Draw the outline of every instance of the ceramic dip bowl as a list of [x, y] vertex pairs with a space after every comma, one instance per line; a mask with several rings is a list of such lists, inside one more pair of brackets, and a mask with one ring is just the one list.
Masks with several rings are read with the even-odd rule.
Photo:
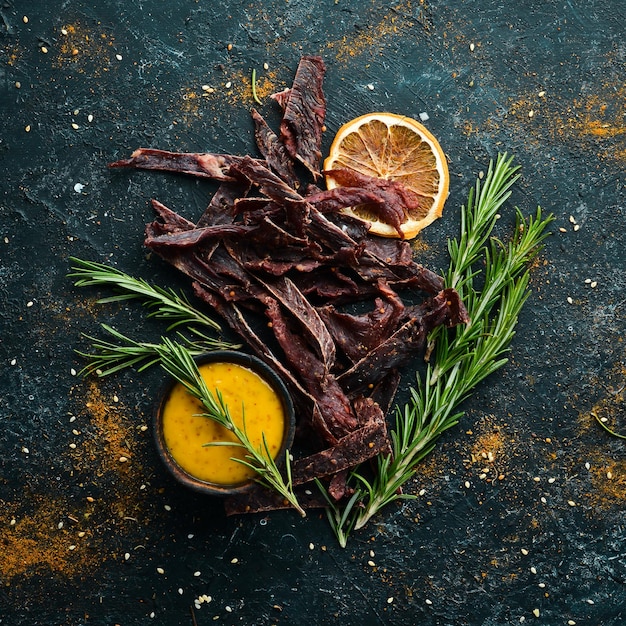
[[[154, 432], [159, 455], [170, 472], [180, 483], [197, 491], [212, 495], [229, 495], [243, 492], [253, 484], [256, 473], [251, 469], [232, 458], [245, 458], [245, 449], [231, 445], [205, 445], [213, 442], [238, 441], [234, 435], [212, 419], [201, 415], [205, 410], [201, 403], [174, 379], [169, 379], [165, 385], [154, 415]], [[283, 382], [271, 368], [258, 358], [236, 351], [216, 351], [196, 358], [198, 368], [212, 394], [218, 389], [235, 423], [242, 429], [245, 416], [245, 431], [256, 448], [263, 449], [263, 437], [278, 466], [282, 464], [286, 450], [292, 445], [295, 428], [295, 414], [292, 400]]]

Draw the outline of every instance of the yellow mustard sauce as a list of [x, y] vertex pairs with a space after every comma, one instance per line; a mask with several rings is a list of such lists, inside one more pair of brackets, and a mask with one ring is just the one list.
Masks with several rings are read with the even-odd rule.
[[[244, 459], [246, 453], [242, 448], [233, 446], [205, 446], [204, 444], [216, 441], [237, 441], [235, 436], [210, 418], [199, 416], [204, 411], [201, 403], [187, 392], [181, 384], [176, 383], [162, 407], [162, 427], [165, 444], [173, 459], [188, 474], [203, 481], [224, 486], [233, 486], [245, 482], [254, 476], [254, 471], [240, 463], [233, 461], [232, 457]], [[267, 381], [250, 369], [234, 363], [220, 362], [199, 365], [199, 370], [211, 392], [219, 389], [235, 423], [243, 430], [243, 417], [245, 412], [245, 429], [250, 440], [257, 449], [262, 448], [263, 432], [272, 457], [276, 456], [282, 444], [286, 417], [281, 399]]]

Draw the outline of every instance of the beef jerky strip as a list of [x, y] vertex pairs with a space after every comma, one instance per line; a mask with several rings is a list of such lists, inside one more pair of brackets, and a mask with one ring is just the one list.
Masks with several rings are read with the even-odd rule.
[[257, 145], [269, 168], [291, 187], [295, 189], [299, 188], [299, 182], [295, 172], [293, 159], [284, 145], [256, 109], [252, 109], [251, 114], [255, 127], [255, 137]]
[[244, 157], [241, 162], [233, 166], [231, 172], [235, 175], [243, 176], [247, 179], [278, 205], [284, 207], [287, 218], [287, 222], [291, 225], [298, 236], [304, 236], [309, 218], [308, 214], [310, 206], [298, 193], [262, 164], [249, 157]]
[[338, 381], [341, 386], [348, 393], [362, 393], [372, 386], [376, 384], [391, 371], [405, 365], [412, 356], [424, 348], [427, 331], [421, 319], [416, 315], [403, 324], [395, 333], [371, 350], [358, 362], [339, 376]]
[[[322, 478], [335, 475], [373, 458], [379, 454], [387, 454], [391, 452], [385, 420], [379, 407], [369, 398], [356, 403], [360, 411], [366, 413], [366, 425], [348, 434], [339, 440], [336, 445], [291, 463], [292, 481], [294, 486], [304, 485], [316, 478]], [[259, 485], [255, 485], [244, 494], [228, 498], [225, 502], [225, 506], [227, 515], [265, 511], [276, 508], [276, 495]]]
[[339, 438], [352, 431], [358, 426], [358, 422], [353, 412], [350, 402], [342, 389], [338, 384], [335, 377], [315, 354], [304, 340], [290, 329], [278, 303], [269, 301], [266, 312], [271, 322], [273, 332], [285, 355], [286, 360], [296, 373], [303, 386], [316, 401], [320, 409], [321, 416], [334, 438]]
[[109, 164], [110, 168], [129, 167], [137, 169], [168, 171], [192, 175], [197, 177], [208, 178], [220, 181], [231, 181], [235, 179], [229, 174], [230, 167], [241, 161], [243, 157], [226, 154], [202, 153], [179, 153], [147, 148], [139, 148], [132, 153], [130, 159], [122, 159]]
[[335, 307], [329, 305], [319, 308], [319, 315], [324, 321], [336, 344], [353, 363], [357, 362], [371, 350], [388, 338], [398, 327], [398, 322], [404, 311], [404, 307], [399, 308], [376, 297], [374, 308], [369, 312], [357, 315], [337, 311]]
[[298, 66], [291, 89], [283, 100], [284, 104], [283, 116], [280, 126], [280, 139], [292, 157], [298, 160], [306, 167], [316, 180], [321, 177], [320, 171], [322, 132], [326, 111], [326, 101], [322, 86], [326, 68], [322, 58], [317, 56], [303, 56]]
[[373, 205], [372, 210], [389, 223], [402, 235], [400, 227], [409, 213], [414, 217], [419, 218], [424, 217], [427, 212], [418, 194], [404, 185], [398, 180], [390, 180], [366, 175], [348, 168], [324, 171], [325, 175], [331, 178], [341, 187], [357, 187], [372, 192], [381, 199], [384, 210], [380, 213], [380, 205]]
[[322, 361], [326, 370], [330, 370], [333, 366], [335, 361], [335, 344], [332, 337], [317, 311], [308, 301], [289, 278], [283, 276], [270, 280], [262, 281], [263, 285], [300, 325], [301, 333], [307, 336], [308, 342], [316, 351], [317, 355]]
[[239, 198], [243, 197], [248, 193], [250, 185], [247, 181], [228, 181], [222, 183], [212, 197], [210, 203], [197, 223], [197, 227], [212, 226], [221, 224], [232, 223], [235, 219], [236, 215], [235, 206], [235, 201]]
[[448, 289], [419, 305], [407, 310], [408, 321], [399, 328], [392, 336], [372, 350], [359, 362], [339, 376], [338, 380], [342, 387], [350, 392], [357, 392], [377, 382], [388, 372], [405, 364], [415, 352], [423, 349], [427, 334], [437, 326], [444, 324], [450, 326], [467, 322], [467, 315], [456, 291]]

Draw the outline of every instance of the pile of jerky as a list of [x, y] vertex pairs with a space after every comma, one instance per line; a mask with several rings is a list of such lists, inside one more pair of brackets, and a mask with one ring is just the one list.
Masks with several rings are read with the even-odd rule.
[[[427, 333], [439, 325], [451, 326], [468, 321], [465, 309], [455, 290], [445, 289], [441, 277], [413, 261], [411, 247], [407, 241], [368, 236], [368, 223], [342, 213], [340, 209], [364, 203], [392, 225], [402, 223], [408, 189], [346, 170], [335, 172], [344, 185], [331, 190], [321, 189], [321, 142], [327, 105], [322, 86], [326, 67], [321, 57], [305, 56], [300, 60], [292, 87], [272, 96], [282, 111], [279, 133], [273, 131], [256, 109], [252, 112], [259, 157], [206, 153], [179, 153], [143, 148], [110, 166], [175, 171], [220, 182], [204, 214], [195, 224], [155, 200], [151, 201], [158, 217], [146, 227], [145, 245], [190, 278], [194, 291], [243, 341], [249, 351], [262, 359], [280, 375], [289, 389], [296, 407], [297, 430], [292, 468], [293, 482], [304, 506], [322, 506], [324, 501], [310, 485], [314, 478], [321, 479], [337, 502], [350, 494], [345, 478], [353, 467], [390, 450], [386, 417], [392, 406], [400, 378], [400, 368], [424, 350]], [[287, 506], [280, 498], [258, 484], [244, 493], [225, 499], [227, 514], [269, 510]], [[406, 305], [398, 294], [404, 289], [424, 294], [418, 305]], [[266, 333], [259, 333], [259, 320], [264, 320]]]

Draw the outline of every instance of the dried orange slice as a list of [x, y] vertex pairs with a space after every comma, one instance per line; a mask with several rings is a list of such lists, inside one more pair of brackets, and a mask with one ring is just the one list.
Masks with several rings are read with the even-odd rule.
[[[332, 143], [329, 154], [324, 163], [324, 171], [343, 169], [353, 170], [361, 174], [399, 182], [419, 196], [418, 209], [407, 210], [405, 219], [400, 228], [405, 238], [415, 237], [419, 231], [441, 216], [448, 195], [449, 174], [445, 155], [438, 141], [422, 124], [408, 117], [390, 113], [369, 113], [342, 125]], [[370, 233], [388, 237], [400, 237], [397, 229], [381, 220], [375, 211], [369, 210], [366, 205], [358, 205], [344, 211], [371, 222]], [[326, 184], [329, 189], [339, 186], [330, 173], [326, 175]]]

